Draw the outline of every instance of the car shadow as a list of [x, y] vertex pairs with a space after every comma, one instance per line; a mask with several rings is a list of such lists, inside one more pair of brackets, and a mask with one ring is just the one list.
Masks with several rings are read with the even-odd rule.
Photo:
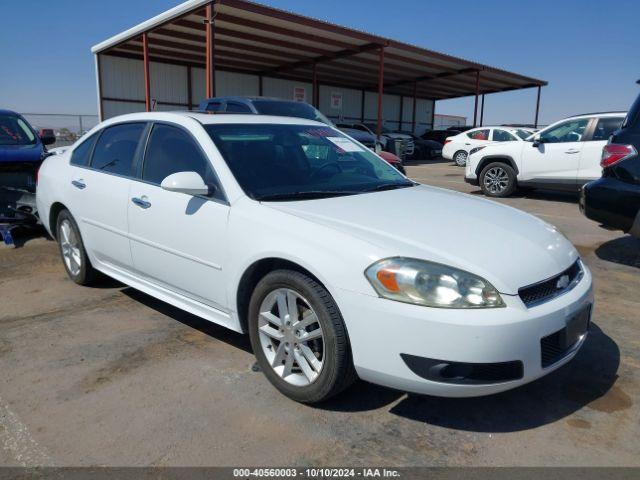
[[[519, 189], [508, 197], [511, 198], [519, 198], [537, 200], [551, 201], [567, 203], [577, 204], [579, 200], [579, 194], [571, 192], [556, 191], [537, 189]], [[484, 196], [482, 190], [478, 189], [470, 192], [473, 195]]]
[[[17, 226], [12, 230], [11, 235], [13, 242], [12, 247], [17, 249], [25, 246], [30, 241], [40, 238], [50, 239], [51, 238], [43, 227], [38, 225], [28, 225], [24, 226]], [[0, 245], [2, 242], [0, 239]]]
[[252, 353], [252, 349], [250, 343], [248, 335], [243, 335], [225, 327], [219, 325], [187, 312], [132, 288], [126, 287], [121, 292], [133, 300], [142, 304], [160, 313], [189, 327], [197, 330], [211, 337], [243, 350], [248, 353]]
[[636, 268], [640, 268], [640, 240], [626, 234], [625, 236], [614, 239], [604, 243], [598, 247], [595, 251], [596, 256], [601, 259], [607, 261]]
[[617, 344], [598, 327], [592, 324], [589, 336], [582, 349], [571, 362], [541, 379], [513, 390], [489, 396], [472, 398], [445, 398], [411, 395], [392, 407], [390, 412], [401, 417], [432, 425], [464, 431], [489, 433], [510, 432], [528, 430], [561, 420], [597, 400], [602, 399], [597, 403], [600, 411], [615, 410], [617, 400], [614, 394], [610, 401], [604, 398], [615, 384], [620, 360], [620, 352]]

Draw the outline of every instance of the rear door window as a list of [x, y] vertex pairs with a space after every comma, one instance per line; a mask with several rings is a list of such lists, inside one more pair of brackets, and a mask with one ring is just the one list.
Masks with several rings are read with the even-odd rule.
[[595, 141], [608, 140], [612, 133], [620, 128], [622, 124], [623, 117], [604, 117], [598, 119], [593, 133], [592, 140]]
[[468, 132], [467, 135], [470, 138], [476, 140], [489, 140], [489, 136], [490, 130], [488, 129], [484, 129], [480, 130], [476, 130]]
[[98, 170], [118, 175], [128, 176], [132, 176], [133, 172], [133, 162], [139, 142], [146, 125], [145, 123], [127, 123], [106, 128], [102, 133], [96, 144], [91, 162], [91, 167]]
[[218, 112], [222, 110], [222, 103], [218, 101], [214, 101], [216, 102], [211, 102], [207, 104], [205, 110], [211, 112]]
[[493, 132], [493, 141], [500, 142], [504, 142], [515, 141], [516, 139], [512, 134], [505, 130], [499, 129], [494, 129]]

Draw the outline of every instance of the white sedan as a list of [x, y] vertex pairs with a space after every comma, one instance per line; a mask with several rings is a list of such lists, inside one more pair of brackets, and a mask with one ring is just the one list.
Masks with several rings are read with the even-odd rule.
[[445, 139], [445, 143], [443, 147], [442, 154], [443, 158], [454, 161], [457, 165], [462, 167], [466, 165], [467, 159], [470, 151], [474, 148], [496, 142], [516, 142], [521, 141], [533, 134], [533, 131], [521, 128], [503, 127], [479, 127], [458, 134]]
[[43, 223], [57, 241], [69, 277], [81, 286], [93, 283], [100, 272], [180, 308], [239, 332], [248, 333], [259, 365], [270, 382], [288, 397], [303, 402], [318, 402], [337, 394], [358, 378], [406, 391], [453, 397], [484, 395], [510, 389], [545, 375], [571, 360], [586, 339], [593, 302], [592, 277], [573, 246], [553, 226], [515, 209], [462, 194], [415, 184], [359, 143], [330, 126], [302, 119], [253, 115], [215, 115], [154, 112], [116, 117], [100, 124], [64, 153], [47, 158], [40, 171], [37, 200]]

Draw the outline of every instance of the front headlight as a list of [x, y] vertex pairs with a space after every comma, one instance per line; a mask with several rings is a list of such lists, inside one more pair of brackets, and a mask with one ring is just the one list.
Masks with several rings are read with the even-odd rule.
[[397, 257], [378, 261], [366, 269], [365, 275], [376, 291], [381, 297], [402, 302], [432, 307], [445, 308], [492, 308], [505, 306], [497, 290], [487, 281], [468, 272], [444, 265], [417, 259]]

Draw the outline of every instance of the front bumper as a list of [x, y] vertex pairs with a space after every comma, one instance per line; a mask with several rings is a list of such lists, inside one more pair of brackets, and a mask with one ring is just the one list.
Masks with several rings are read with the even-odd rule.
[[[344, 290], [336, 292], [337, 301], [345, 320], [351, 343], [354, 364], [359, 377], [366, 381], [410, 392], [448, 397], [471, 397], [491, 394], [511, 389], [539, 378], [560, 367], [572, 359], [584, 342], [586, 334], [549, 365], [543, 367], [541, 340], [567, 328], [569, 321], [593, 305], [592, 276], [586, 267], [584, 277], [571, 291], [553, 300], [528, 309], [517, 296], [502, 295], [506, 308], [467, 310], [430, 308], [402, 303]], [[520, 369], [514, 380], [493, 380], [486, 376], [477, 382], [432, 381], [416, 367], [415, 358], [458, 364], [506, 364]]]
[[469, 184], [474, 186], [478, 186], [479, 184], [479, 179], [476, 177], [473, 178], [465, 176], [464, 179], [465, 182]]

